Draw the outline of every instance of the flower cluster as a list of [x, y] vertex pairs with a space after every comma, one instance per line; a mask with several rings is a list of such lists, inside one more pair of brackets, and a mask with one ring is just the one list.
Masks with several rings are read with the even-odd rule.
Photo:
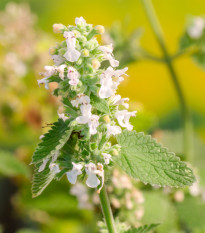
[[[121, 69], [117, 69], [119, 62], [114, 58], [112, 45], [100, 46], [96, 40], [95, 35], [104, 33], [104, 27], [99, 25], [94, 27], [90, 24], [87, 24], [83, 17], [74, 19], [76, 26], [65, 26], [61, 24], [54, 24], [53, 29], [55, 33], [63, 34], [64, 40], [55, 47], [50, 49], [51, 56], [54, 62], [54, 66], [45, 66], [45, 72], [41, 73], [43, 79], [37, 81], [40, 84], [44, 83], [46, 88], [49, 88], [49, 82], [58, 82], [58, 88], [54, 90], [54, 95], [61, 96], [62, 101], [65, 111], [59, 114], [59, 118], [62, 118], [73, 130], [72, 135], [77, 137], [73, 147], [75, 151], [70, 165], [71, 169], [66, 172], [67, 177], [71, 184], [75, 184], [78, 176], [86, 177], [86, 183], [88, 187], [95, 188], [99, 186], [99, 192], [102, 187], [104, 182], [104, 169], [112, 162], [112, 156], [116, 156], [119, 152], [120, 148], [118, 144], [113, 145], [110, 141], [110, 137], [120, 134], [123, 127], [131, 131], [133, 127], [129, 121], [130, 117], [135, 116], [136, 112], [130, 112], [127, 110], [129, 106], [127, 102], [129, 99], [116, 94], [118, 86], [123, 80], [123, 76], [128, 68]], [[61, 172], [61, 164], [58, 164], [58, 160], [53, 160], [53, 164], [49, 168], [57, 173]], [[111, 66], [105, 68], [101, 68], [101, 63], [107, 60]], [[43, 168], [47, 162], [46, 160], [42, 164]]]

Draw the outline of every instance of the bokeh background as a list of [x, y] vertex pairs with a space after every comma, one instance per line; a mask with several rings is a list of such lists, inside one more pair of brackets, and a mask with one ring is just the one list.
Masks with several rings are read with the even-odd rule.
[[[132, 54], [134, 48], [141, 46], [157, 56], [161, 56], [161, 52], [147, 20], [139, 0], [77, 0], [32, 0], [19, 1], [0, 0], [0, 7], [0, 232], [11, 233], [38, 233], [97, 232], [97, 221], [102, 219], [96, 195], [85, 189], [87, 205], [82, 209], [77, 208], [79, 204], [75, 194], [70, 194], [71, 187], [65, 179], [58, 183], [54, 181], [40, 197], [32, 199], [30, 190], [32, 169], [29, 165], [32, 154], [39, 140], [39, 136], [48, 130], [47, 124], [57, 120], [58, 101], [44, 88], [37, 85], [38, 74], [49, 61], [48, 49], [61, 39], [51, 31], [53, 23], [74, 24], [75, 17], [83, 16], [88, 23], [105, 26], [110, 34], [104, 37], [101, 42], [111, 40], [118, 48], [115, 52], [122, 65], [127, 65], [129, 77], [122, 83], [119, 92], [122, 96], [130, 98], [132, 108], [138, 110], [138, 116], [133, 122], [135, 130], [153, 134], [160, 141], [184, 159], [183, 154], [182, 131], [182, 123], [178, 99], [167, 69], [164, 64], [145, 59], [140, 59], [136, 54]], [[178, 190], [153, 188], [130, 180], [131, 186], [119, 186], [118, 183], [123, 176], [125, 184], [127, 178], [119, 171], [113, 171], [114, 180], [110, 180], [110, 187], [114, 185], [114, 189], [110, 188], [113, 210], [119, 221], [125, 221], [135, 226], [146, 223], [159, 222], [164, 223], [155, 231], [165, 233], [181, 233], [186, 232], [205, 233], [205, 144], [205, 71], [194, 63], [190, 56], [181, 56], [174, 62], [187, 103], [191, 110], [193, 130], [191, 134], [193, 147], [193, 159], [192, 164], [199, 181], [195, 186], [190, 189]], [[188, 15], [205, 15], [205, 0], [174, 0], [168, 1], [152, 0], [164, 31], [167, 46], [170, 54], [174, 54], [178, 50], [180, 37], [182, 36]], [[137, 199], [131, 198], [132, 188], [139, 193]], [[131, 58], [125, 59], [130, 52]], [[103, 224], [99, 223], [101, 227], [103, 233]], [[132, 206], [128, 205], [131, 200]]]

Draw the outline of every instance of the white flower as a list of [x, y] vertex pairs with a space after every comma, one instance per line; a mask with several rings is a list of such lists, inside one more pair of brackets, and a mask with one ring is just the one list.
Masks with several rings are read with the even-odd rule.
[[111, 97], [115, 93], [117, 88], [120, 83], [120, 82], [124, 80], [121, 76], [126, 72], [128, 68], [125, 68], [121, 70], [115, 70], [111, 67], [108, 67], [100, 76], [100, 81], [101, 87], [99, 93], [100, 98], [106, 98]]
[[37, 80], [38, 84], [38, 85], [43, 83], [45, 84], [45, 88], [48, 89], [48, 81], [47, 79], [53, 75], [55, 73], [56, 69], [54, 66], [45, 66], [44, 68], [45, 70], [46, 71], [40, 74], [46, 77], [40, 80]]
[[118, 126], [113, 126], [109, 124], [107, 124], [107, 137], [109, 137], [111, 135], [116, 135], [121, 133], [121, 128]]
[[78, 17], [80, 18], [76, 17], [75, 19], [75, 23], [76, 25], [85, 26], [86, 24], [86, 20], [82, 17]]
[[128, 130], [132, 130], [133, 128], [133, 127], [129, 122], [129, 120], [131, 116], [135, 116], [136, 115], [136, 111], [130, 112], [129, 112], [126, 110], [120, 110], [122, 111], [117, 111], [115, 114], [116, 119], [117, 117], [118, 122], [122, 128], [123, 127], [124, 127], [128, 129]]
[[191, 26], [188, 28], [187, 32], [191, 38], [196, 39], [200, 38], [202, 35], [205, 28], [205, 19], [204, 19], [201, 17], [195, 17], [193, 21]]
[[108, 165], [109, 164], [111, 159], [111, 155], [107, 153], [102, 153], [102, 154], [104, 158], [105, 164]]
[[66, 59], [59, 55], [53, 55], [51, 56], [53, 60], [55, 65], [58, 66], [62, 64], [65, 60]]
[[86, 166], [85, 170], [88, 176], [87, 180], [86, 181], [87, 186], [91, 188], [95, 188], [100, 184], [100, 180], [97, 178], [96, 173], [98, 173], [97, 170], [97, 168], [95, 164], [94, 163], [90, 163], [85, 165]]
[[55, 173], [59, 173], [60, 171], [59, 165], [55, 163], [51, 163], [49, 166], [51, 172]]
[[86, 94], [81, 93], [79, 94], [78, 94], [75, 100], [71, 100], [71, 104], [75, 107], [78, 107], [79, 104], [89, 104], [90, 103], [90, 99], [89, 96], [84, 95]]
[[95, 134], [97, 133], [97, 129], [96, 129], [99, 125], [98, 119], [99, 121], [99, 116], [95, 115], [92, 115], [91, 110], [92, 106], [89, 104], [84, 104], [80, 106], [80, 111], [81, 109], [82, 116], [77, 117], [76, 120], [79, 124], [88, 124], [89, 128], [89, 131], [91, 135]]
[[99, 50], [100, 50], [104, 53], [104, 57], [102, 57], [106, 60], [109, 60], [110, 64], [112, 67], [116, 67], [119, 66], [119, 61], [115, 60], [112, 53], [113, 51], [113, 49], [112, 44], [108, 46], [99, 46]]
[[121, 96], [120, 95], [116, 95], [112, 98], [113, 104], [120, 105], [121, 105], [128, 109], [129, 108], [129, 104], [124, 102], [130, 101], [129, 100], [129, 98], [121, 98]]
[[95, 115], [91, 115], [89, 122], [88, 120], [89, 131], [91, 135], [93, 135], [97, 133], [97, 128], [99, 125], [99, 116]]
[[66, 114], [62, 113], [58, 113], [59, 118], [60, 118], [64, 121], [65, 121], [70, 118], [64, 115]]
[[56, 66], [56, 70], [59, 72], [59, 76], [63, 81], [64, 79], [64, 71], [66, 67], [66, 65], [62, 64], [64, 65], [61, 65], [57, 67]]
[[47, 158], [43, 159], [43, 161], [41, 165], [38, 170], [38, 172], [42, 172], [44, 170], [49, 159], [50, 158]]
[[64, 36], [66, 39], [67, 47], [67, 51], [64, 55], [64, 56], [68, 61], [73, 62], [77, 61], [79, 58], [81, 54], [80, 52], [75, 49], [76, 43], [76, 39], [74, 33], [70, 31], [66, 31], [64, 32]]
[[76, 86], [78, 84], [79, 80], [79, 75], [78, 71], [74, 68], [73, 67], [69, 67], [68, 70], [67, 77], [70, 79], [69, 84], [73, 86]]
[[99, 97], [102, 98], [107, 98], [113, 95], [115, 91], [113, 84], [112, 78], [108, 76], [109, 77], [103, 76], [105, 77], [102, 77], [100, 82], [101, 86], [100, 90], [99, 91]]
[[77, 179], [77, 176], [82, 174], [82, 173], [81, 169], [82, 171], [83, 165], [81, 164], [77, 164], [73, 162], [72, 161], [73, 166], [72, 170], [66, 173], [67, 177], [67, 178], [70, 182], [71, 184], [75, 184]]

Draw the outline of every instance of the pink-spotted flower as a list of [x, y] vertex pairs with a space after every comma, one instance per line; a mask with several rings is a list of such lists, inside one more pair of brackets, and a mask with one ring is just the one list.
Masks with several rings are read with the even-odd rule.
[[68, 67], [67, 77], [70, 79], [69, 84], [73, 86], [76, 86], [78, 84], [79, 80], [79, 75], [78, 71], [74, 68], [72, 67]]

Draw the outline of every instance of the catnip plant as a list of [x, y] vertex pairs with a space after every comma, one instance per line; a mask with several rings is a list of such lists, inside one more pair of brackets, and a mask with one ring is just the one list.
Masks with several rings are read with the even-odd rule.
[[75, 26], [65, 26], [61, 24], [53, 24], [54, 33], [62, 34], [64, 40], [60, 43], [50, 49], [50, 54], [55, 65], [49, 66], [45, 66], [45, 72], [40, 74], [44, 77], [37, 83], [45, 84], [45, 88], [49, 89], [49, 83], [54, 82], [58, 83], [58, 87], [53, 91], [53, 95], [59, 97], [62, 105], [58, 113], [58, 121], [52, 124], [50, 130], [45, 134], [40, 137], [41, 141], [35, 151], [31, 162], [35, 167], [33, 179], [32, 190], [33, 197], [39, 196], [53, 179], [60, 180], [63, 176], [67, 177], [68, 182], [75, 184], [77, 180], [81, 180], [90, 188], [95, 189], [99, 196], [104, 217], [108, 232], [127, 232], [148, 232], [156, 226], [156, 224], [146, 225], [137, 229], [122, 230], [122, 228], [116, 228], [105, 187], [105, 182], [108, 178], [112, 167], [118, 166], [134, 179], [138, 179], [147, 184], [162, 186], [181, 187], [192, 184], [195, 179], [192, 170], [173, 153], [169, 152], [168, 149], [163, 147], [152, 138], [140, 132], [133, 131], [133, 126], [129, 123], [130, 118], [136, 115], [137, 111], [128, 111], [129, 106], [128, 102], [129, 98], [122, 98], [117, 92], [118, 87], [126, 75], [128, 68], [118, 69], [119, 63], [114, 57], [112, 44], [100, 46], [95, 36], [104, 33], [104, 27], [99, 25], [95, 26], [86, 23], [85, 18], [81, 17], [75, 19]]

